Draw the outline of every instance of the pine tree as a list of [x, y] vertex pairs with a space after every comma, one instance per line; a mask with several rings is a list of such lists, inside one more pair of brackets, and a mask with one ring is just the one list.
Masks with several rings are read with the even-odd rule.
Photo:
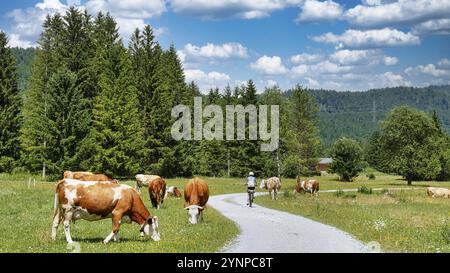
[[179, 166], [177, 162], [180, 160], [176, 158], [176, 147], [179, 143], [172, 139], [171, 132], [171, 126], [175, 120], [171, 116], [172, 107], [185, 101], [187, 88], [185, 82], [184, 74], [181, 63], [176, 52], [175, 46], [171, 45], [170, 49], [161, 54], [156, 71], [156, 86], [152, 95], [151, 103], [149, 128], [152, 133], [152, 137], [149, 144], [152, 149], [150, 154], [151, 166], [152, 171], [164, 176], [174, 176]]
[[0, 129], [0, 172], [11, 171], [13, 164], [18, 158], [20, 149], [18, 149], [20, 141], [19, 140], [19, 131], [21, 122], [20, 113], [20, 101], [19, 92], [17, 84], [17, 71], [15, 61], [12, 53], [8, 45], [8, 40], [6, 34], [2, 31], [0, 31]]
[[93, 153], [92, 157], [82, 163], [85, 169], [105, 172], [110, 175], [123, 176], [128, 176], [136, 173], [142, 170], [141, 158], [147, 153], [144, 146], [143, 135], [143, 128], [141, 127], [138, 97], [132, 74], [132, 65], [131, 60], [126, 51], [122, 46], [116, 45], [107, 52], [103, 52], [103, 61], [104, 69], [99, 80], [100, 91], [95, 100], [92, 119], [93, 123], [91, 131], [88, 138], [84, 141], [84, 149], [85, 153]]
[[[144, 137], [146, 148], [150, 150], [154, 141], [153, 131], [151, 120], [152, 109], [157, 106], [152, 104], [152, 99], [157, 85], [156, 70], [158, 66], [162, 52], [159, 44], [155, 41], [152, 28], [148, 25], [146, 25], [141, 33], [139, 29], [136, 29], [131, 38], [129, 49], [132, 59], [133, 71], [135, 78], [135, 84], [138, 90], [139, 101], [142, 118], [142, 122], [144, 129]], [[149, 170], [152, 162], [151, 156], [147, 155], [143, 159], [144, 166]]]
[[43, 24], [43, 31], [38, 42], [40, 47], [36, 50], [36, 56], [33, 62], [31, 70], [31, 75], [26, 89], [24, 93], [24, 99], [22, 113], [24, 121], [21, 130], [21, 140], [23, 151], [21, 158], [22, 163], [28, 170], [35, 171], [42, 169], [44, 178], [46, 174], [46, 161], [45, 150], [47, 146], [47, 140], [48, 134], [43, 126], [47, 116], [47, 100], [48, 85], [50, 77], [58, 68], [62, 66], [61, 55], [57, 49], [61, 44], [61, 34], [63, 27], [63, 19], [58, 13], [52, 17], [48, 15]]
[[309, 175], [316, 171], [317, 159], [321, 149], [321, 145], [320, 140], [317, 135], [316, 119], [317, 107], [312, 97], [300, 86], [296, 86], [291, 92], [289, 103], [286, 108], [287, 112], [287, 116], [283, 123], [285, 124], [282, 129], [282, 141], [287, 150], [282, 159], [283, 165], [283, 174], [290, 177], [294, 177], [300, 174]]

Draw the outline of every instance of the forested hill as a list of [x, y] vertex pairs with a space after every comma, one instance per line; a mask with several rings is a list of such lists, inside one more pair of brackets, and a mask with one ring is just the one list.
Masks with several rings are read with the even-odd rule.
[[319, 121], [320, 135], [325, 145], [328, 146], [341, 136], [347, 136], [362, 140], [369, 135], [377, 128], [377, 124], [386, 117], [387, 113], [395, 106], [406, 105], [421, 109], [430, 114], [435, 110], [440, 118], [443, 126], [450, 133], [450, 85], [445, 86], [432, 86], [421, 88], [401, 87], [378, 89], [371, 90], [364, 92], [340, 92], [324, 90], [310, 90], [309, 93], [316, 99], [319, 109]]

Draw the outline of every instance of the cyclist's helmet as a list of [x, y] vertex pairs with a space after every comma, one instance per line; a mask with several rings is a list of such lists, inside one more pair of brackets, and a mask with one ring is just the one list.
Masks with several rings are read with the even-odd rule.
[[249, 176], [254, 176], [254, 173], [253, 172], [249, 172]]

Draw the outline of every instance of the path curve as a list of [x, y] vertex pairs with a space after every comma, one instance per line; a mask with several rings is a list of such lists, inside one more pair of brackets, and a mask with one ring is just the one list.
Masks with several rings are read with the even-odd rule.
[[288, 252], [326, 252], [330, 253], [351, 252], [367, 252], [368, 250], [364, 244], [354, 238], [349, 234], [334, 227], [311, 220], [307, 218], [276, 210], [266, 208], [255, 204], [251, 209], [246, 204], [247, 194], [243, 193], [220, 195], [210, 197], [208, 204], [236, 223], [240, 229], [240, 233], [236, 239], [222, 249], [221, 252], [231, 252], [258, 253], [265, 252], [269, 253]]

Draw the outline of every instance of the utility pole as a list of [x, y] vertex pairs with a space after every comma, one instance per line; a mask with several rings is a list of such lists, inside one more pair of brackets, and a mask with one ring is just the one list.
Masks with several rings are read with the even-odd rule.
[[230, 152], [228, 147], [227, 154], [227, 172], [229, 178], [230, 176]]

